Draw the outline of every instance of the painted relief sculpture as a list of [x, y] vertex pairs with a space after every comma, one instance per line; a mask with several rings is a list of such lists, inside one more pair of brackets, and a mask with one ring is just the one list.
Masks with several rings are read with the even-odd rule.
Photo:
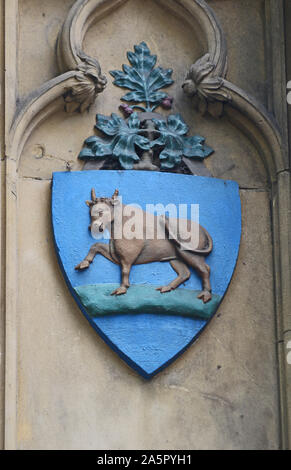
[[[80, 152], [79, 159], [96, 160], [112, 156], [118, 159], [122, 169], [170, 169], [180, 164], [183, 155], [188, 158], [198, 158], [202, 159], [210, 155], [214, 151], [204, 144], [205, 139], [199, 136], [187, 137], [189, 129], [180, 115], [171, 115], [167, 118], [154, 112], [159, 106], [165, 109], [171, 109], [173, 100], [166, 92], [159, 90], [173, 84], [171, 69], [155, 68], [157, 57], [151, 54], [146, 44], [142, 42], [139, 46], [135, 46], [135, 52], [128, 52], [128, 59], [132, 66], [123, 65], [123, 71], [111, 71], [115, 85], [132, 90], [124, 95], [121, 99], [126, 102], [133, 102], [132, 107], [123, 103], [120, 107], [128, 119], [126, 120], [114, 113], [109, 117], [97, 114], [96, 128], [103, 133], [103, 137], [91, 136], [86, 141], [86, 147]], [[138, 114], [133, 110], [142, 111]]]
[[[175, 230], [179, 221], [146, 213], [141, 210], [135, 212], [135, 221], [142, 229], [141, 237], [131, 239], [126, 236], [125, 225], [130, 219], [128, 207], [120, 207], [120, 217], [115, 221], [114, 211], [120, 203], [118, 196], [118, 189], [111, 198], [96, 198], [96, 191], [92, 188], [92, 200], [86, 202], [90, 208], [91, 223], [90, 228], [93, 238], [106, 230], [112, 232], [111, 244], [107, 245], [99, 243], [94, 244], [86, 257], [75, 269], [83, 270], [88, 268], [98, 253], [111, 261], [121, 266], [122, 274], [121, 286], [110, 295], [119, 295], [126, 294], [130, 285], [129, 276], [132, 265], [136, 265], [157, 262], [169, 261], [172, 267], [179, 276], [167, 285], [156, 288], [162, 293], [166, 293], [177, 288], [190, 278], [190, 273], [188, 267], [194, 268], [202, 279], [203, 285], [203, 290], [198, 296], [205, 304], [211, 300], [210, 269], [203, 258], [211, 253], [213, 245], [212, 239], [206, 230], [192, 222], [192, 231], [197, 229], [199, 240], [196, 247], [195, 235], [191, 237], [191, 222], [187, 221], [185, 238], [182, 238], [180, 233], [171, 237], [171, 226]], [[187, 244], [187, 249], [182, 245], [187, 236], [193, 242]], [[159, 238], [159, 226], [166, 235]], [[115, 235], [122, 234], [121, 238]], [[147, 238], [147, 232], [151, 235]]]
[[[111, 71], [115, 85], [130, 90], [121, 98], [124, 102], [120, 107], [121, 115], [113, 112], [111, 116], [97, 115], [96, 134], [87, 139], [78, 158], [91, 162], [91, 169], [78, 172], [54, 173], [53, 180], [52, 213], [56, 250], [66, 282], [85, 317], [106, 342], [132, 367], [146, 378], [150, 378], [174, 361], [200, 334], [214, 315], [225, 294], [234, 270], [238, 254], [241, 229], [241, 212], [238, 185], [234, 182], [192, 175], [187, 162], [193, 159], [202, 161], [213, 153], [213, 149], [206, 145], [204, 137], [189, 135], [189, 129], [180, 114], [169, 114], [174, 100], [163, 90], [172, 84], [172, 70], [157, 66], [157, 57], [152, 55], [144, 41], [128, 54], [129, 65], [123, 65], [123, 71]], [[219, 83], [208, 77], [212, 70], [206, 58], [198, 71], [193, 67], [183, 86], [186, 92], [203, 96], [203, 87], [211, 88], [205, 99], [212, 93], [218, 95], [221, 103], [226, 101]], [[194, 78], [198, 80], [197, 89], [193, 88]], [[173, 269], [177, 275], [173, 280]]]

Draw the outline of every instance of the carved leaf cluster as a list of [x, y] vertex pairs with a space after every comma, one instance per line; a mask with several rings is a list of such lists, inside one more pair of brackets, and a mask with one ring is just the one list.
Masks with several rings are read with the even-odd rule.
[[228, 92], [223, 87], [224, 79], [214, 74], [215, 66], [210, 59], [210, 55], [207, 53], [194, 64], [191, 67], [186, 77], [183, 87], [185, 93], [189, 96], [196, 98], [196, 104], [198, 108], [203, 114], [207, 111], [216, 116], [221, 115], [223, 110], [223, 103], [229, 102], [231, 98]]
[[125, 169], [132, 169], [135, 162], [139, 161], [139, 157], [136, 152], [136, 146], [143, 150], [150, 150], [150, 140], [140, 134], [140, 121], [136, 112], [130, 116], [127, 123], [124, 119], [113, 113], [110, 118], [103, 115], [98, 114], [96, 128], [101, 131], [105, 136], [101, 138], [96, 136], [89, 137], [84, 143], [88, 146], [82, 150], [78, 158], [91, 160], [94, 159], [103, 158], [107, 156], [113, 156], [118, 159], [121, 165]]
[[127, 55], [129, 62], [133, 66], [123, 65], [123, 71], [114, 70], [110, 72], [114, 79], [114, 84], [120, 87], [132, 90], [124, 95], [121, 99], [128, 102], [141, 103], [145, 103], [147, 108], [141, 108], [145, 111], [153, 111], [163, 100], [168, 98], [167, 93], [158, 90], [170, 86], [173, 82], [171, 77], [173, 72], [172, 69], [164, 69], [160, 67], [155, 68], [157, 60], [157, 56], [151, 54], [146, 42], [143, 42], [133, 48], [135, 52], [128, 52]]
[[205, 139], [199, 136], [187, 137], [189, 129], [179, 114], [169, 116], [167, 121], [157, 119], [153, 119], [155, 130], [157, 137], [152, 141], [143, 135], [146, 131], [141, 128], [141, 123], [137, 113], [133, 113], [127, 121], [115, 114], [108, 117], [101, 115], [97, 115], [97, 121], [96, 128], [103, 133], [103, 137], [93, 136], [88, 138], [85, 142], [86, 146], [80, 153], [79, 158], [89, 160], [103, 159], [107, 157], [112, 156], [118, 159], [122, 168], [127, 169], [132, 169], [134, 164], [140, 159], [137, 153], [137, 147], [145, 151], [162, 148], [162, 151], [159, 153], [160, 165], [162, 169], [170, 169], [181, 163], [182, 156], [189, 158], [196, 158], [203, 159], [211, 154], [214, 150], [204, 144]]
[[94, 102], [97, 95], [103, 91], [107, 83], [106, 77], [102, 74], [99, 62], [83, 53], [79, 53], [79, 57], [83, 61], [78, 65], [75, 77], [76, 84], [67, 91], [64, 97], [66, 105], [66, 111], [71, 113], [76, 111], [83, 112], [89, 108]]
[[205, 139], [200, 136], [186, 137], [189, 129], [185, 122], [179, 114], [169, 116], [167, 122], [162, 120], [153, 119], [156, 127], [160, 134], [159, 138], [150, 143], [152, 147], [161, 146], [163, 149], [159, 156], [161, 163], [161, 169], [169, 169], [181, 163], [182, 156], [190, 158], [196, 158], [203, 159], [209, 156], [213, 151], [213, 149], [205, 145], [204, 146]]

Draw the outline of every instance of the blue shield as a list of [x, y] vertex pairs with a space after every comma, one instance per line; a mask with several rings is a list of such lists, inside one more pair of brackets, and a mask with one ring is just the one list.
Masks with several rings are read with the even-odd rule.
[[[238, 184], [234, 182], [197, 176], [145, 171], [83, 171], [79, 172], [53, 173], [52, 193], [52, 217], [55, 245], [58, 258], [65, 280], [76, 302], [91, 325], [111, 348], [129, 365], [145, 378], [150, 378], [170, 364], [194, 342], [211, 320], [223, 298], [233, 275], [238, 255], [241, 233], [241, 208]], [[199, 223], [206, 229], [213, 239], [213, 250], [205, 259], [211, 270], [212, 300], [205, 304], [197, 296], [201, 290], [201, 280], [195, 270], [191, 270], [191, 277], [186, 283], [174, 291], [162, 294], [155, 289], [160, 286], [167, 284], [175, 278], [175, 274], [169, 262], [158, 262], [133, 266], [130, 275], [131, 286], [126, 294], [118, 297], [109, 295], [120, 285], [120, 267], [99, 254], [88, 269], [84, 271], [76, 271], [75, 267], [84, 259], [90, 248], [96, 241], [92, 237], [88, 227], [90, 220], [89, 210], [85, 203], [90, 197], [91, 188], [95, 188], [97, 197], [111, 197], [117, 187], [124, 204], [138, 204], [146, 211], [146, 204], [183, 205], [199, 204]]]

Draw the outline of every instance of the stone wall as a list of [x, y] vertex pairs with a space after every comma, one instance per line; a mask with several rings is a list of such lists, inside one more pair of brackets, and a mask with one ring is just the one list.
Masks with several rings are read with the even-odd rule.
[[[10, 153], [2, 164], [2, 255], [1, 366], [1, 438], [6, 448], [36, 449], [276, 449], [289, 446], [288, 427], [288, 374], [284, 350], [279, 350], [290, 327], [285, 315], [290, 301], [286, 288], [284, 273], [289, 266], [288, 239], [277, 236], [287, 231], [289, 221], [273, 209], [289, 196], [287, 157], [283, 150], [287, 144], [286, 106], [282, 79], [285, 63], [273, 70], [279, 43], [281, 57], [285, 57], [283, 30], [278, 27], [283, 10], [279, 8], [275, 16], [271, 0], [209, 0], [226, 36], [228, 52], [227, 81], [245, 92], [251, 110], [241, 111], [235, 101], [218, 120], [209, 115], [201, 116], [182, 92], [181, 83], [191, 64], [208, 50], [202, 32], [168, 10], [162, 2], [151, 0], [129, 0], [91, 24], [84, 37], [83, 48], [86, 54], [99, 60], [105, 73], [120, 66], [125, 60], [125, 52], [144, 39], [166, 67], [173, 67], [175, 84], [171, 92], [175, 96], [174, 112], [181, 112], [193, 131], [204, 136], [216, 153], [205, 163], [214, 177], [238, 181], [240, 187], [243, 221], [240, 255], [230, 287], [217, 315], [196, 343], [168, 368], [150, 381], [145, 381], [127, 366], [94, 332], [81, 314], [70, 295], [60, 272], [53, 245], [50, 208], [52, 171], [65, 171], [68, 163], [74, 171], [82, 168], [76, 158], [86, 137], [92, 133], [96, 113], [109, 114], [119, 106], [120, 92], [111, 82], [87, 112], [71, 114], [65, 112], [61, 96], [55, 98], [53, 111], [45, 111], [35, 127], [23, 132], [24, 149], [9, 138], [10, 122], [16, 122], [26, 104], [42, 93], [42, 86], [59, 75], [56, 57], [56, 39], [74, 1], [13, 0], [4, 12], [2, 0], [1, 19], [12, 23], [12, 3], [19, 3], [15, 63], [7, 54], [14, 44], [5, 41], [0, 60], [3, 79], [4, 56], [6, 50], [6, 84], [2, 86], [2, 96], [6, 106], [6, 123], [2, 109], [1, 139], [3, 160], [5, 139]], [[263, 128], [268, 118], [278, 121], [282, 137], [280, 149], [273, 152], [274, 161], [285, 160], [280, 168], [273, 168], [268, 154], [273, 136]], [[11, 219], [16, 229], [12, 238], [7, 239], [7, 224]], [[251, 119], [253, 107], [261, 111], [261, 105], [266, 108], [259, 119]], [[14, 152], [20, 152], [15, 181], [11, 175], [14, 170]], [[284, 250], [286, 257], [284, 267], [278, 264]], [[279, 173], [285, 182], [283, 187], [276, 177]], [[33, 123], [34, 116], [32, 112], [25, 118]], [[7, 81], [14, 68], [14, 81]]]

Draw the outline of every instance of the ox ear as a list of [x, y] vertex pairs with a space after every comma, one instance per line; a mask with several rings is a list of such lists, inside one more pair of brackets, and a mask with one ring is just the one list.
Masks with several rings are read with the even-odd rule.
[[112, 205], [120, 204], [118, 203], [120, 202], [118, 198], [119, 193], [120, 192], [116, 189], [112, 197], [110, 202], [111, 202]]
[[91, 208], [94, 204], [94, 202], [86, 200], [88, 201], [85, 202], [88, 207]]

